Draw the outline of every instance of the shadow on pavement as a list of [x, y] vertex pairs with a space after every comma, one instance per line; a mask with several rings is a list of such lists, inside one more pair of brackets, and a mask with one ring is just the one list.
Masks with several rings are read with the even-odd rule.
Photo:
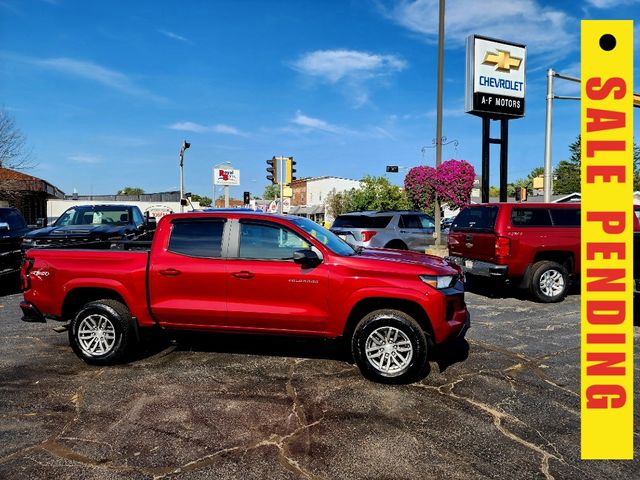
[[19, 273], [13, 273], [0, 276], [0, 297], [15, 294], [21, 293], [20, 282], [20, 277]]
[[[465, 291], [491, 298], [512, 298], [534, 302], [535, 301], [528, 289], [519, 288], [511, 283], [486, 277], [467, 275], [465, 283]], [[580, 295], [580, 286], [579, 279], [576, 279], [571, 282], [569, 289], [568, 296]]]
[[[228, 353], [266, 356], [334, 360], [354, 364], [350, 349], [349, 342], [342, 338], [334, 339], [325, 339], [268, 335], [189, 332], [172, 332], [171, 336], [159, 334], [147, 339], [136, 360], [142, 360], [158, 353], [170, 345], [175, 345], [177, 351]], [[445, 370], [453, 364], [465, 361], [468, 357], [469, 351], [469, 343], [463, 339], [455, 339], [432, 348], [429, 357], [430, 361], [436, 362], [441, 372]]]

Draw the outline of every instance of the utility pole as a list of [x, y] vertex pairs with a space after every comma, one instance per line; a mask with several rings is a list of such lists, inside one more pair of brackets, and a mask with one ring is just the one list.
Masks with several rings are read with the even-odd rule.
[[179, 156], [180, 160], [180, 165], [179, 163], [180, 169], [180, 212], [183, 213], [184, 211], [183, 201], [184, 195], [184, 179], [183, 168], [184, 154], [185, 150], [190, 147], [190, 142], [189, 144], [185, 139], [182, 144]]
[[[439, 0], [439, 19], [438, 42], [438, 56], [437, 79], [437, 101], [436, 124], [436, 156], [435, 163], [436, 169], [441, 165], [442, 157], [442, 124], [443, 102], [443, 74], [444, 52], [445, 5], [445, 0]], [[436, 194], [435, 199], [435, 209], [434, 213], [435, 229], [435, 247], [441, 246], [441, 221], [440, 202]]]

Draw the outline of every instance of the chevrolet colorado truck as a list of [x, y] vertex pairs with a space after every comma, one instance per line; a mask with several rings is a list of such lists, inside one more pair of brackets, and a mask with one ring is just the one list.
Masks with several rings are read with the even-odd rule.
[[21, 305], [24, 321], [60, 320], [67, 323], [70, 345], [78, 356], [89, 364], [110, 364], [123, 361], [138, 342], [143, 329], [184, 330], [312, 336], [330, 338], [344, 337], [350, 341], [353, 358], [366, 378], [385, 383], [406, 383], [425, 377], [429, 370], [427, 350], [451, 338], [463, 336], [470, 325], [460, 269], [439, 258], [419, 253], [379, 249], [355, 249], [324, 228], [305, 218], [254, 213], [225, 211], [166, 215], [161, 219], [149, 250], [29, 249], [21, 267], [24, 299]]

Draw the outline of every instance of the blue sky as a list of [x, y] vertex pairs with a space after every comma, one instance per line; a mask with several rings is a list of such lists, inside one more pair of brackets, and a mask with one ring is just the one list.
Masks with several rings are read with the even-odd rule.
[[[27, 138], [37, 166], [29, 171], [70, 193], [76, 188], [81, 194], [110, 194], [125, 186], [139, 186], [150, 192], [179, 189], [178, 153], [183, 138], [192, 144], [185, 157], [185, 190], [212, 196], [212, 166], [227, 161], [241, 170], [242, 185], [231, 192], [238, 197], [244, 189], [260, 195], [267, 184], [265, 160], [275, 155], [295, 156], [298, 177], [328, 175], [358, 179], [365, 175], [383, 175], [387, 164], [411, 166], [434, 163], [435, 149], [429, 148], [436, 131], [437, 0], [394, 1], [354, 0], [242, 1], [0, 0], [0, 104], [11, 113]], [[464, 113], [464, 38], [475, 33], [528, 45], [526, 117], [510, 122], [509, 180], [525, 177], [534, 167], [543, 165], [546, 72], [548, 68], [579, 77], [580, 19], [638, 19], [640, 2], [633, 0], [544, 1], [540, 0], [447, 0], [443, 135], [460, 145], [443, 147], [443, 159], [456, 158], [469, 161], [481, 171], [481, 119]], [[553, 165], [568, 156], [568, 146], [579, 132], [579, 102], [557, 100], [554, 105]], [[557, 94], [579, 95], [578, 85], [557, 81]], [[498, 148], [492, 151], [491, 184], [498, 185]], [[640, 51], [640, 32], [636, 25], [636, 49]], [[396, 174], [389, 177], [400, 185], [404, 176]]]

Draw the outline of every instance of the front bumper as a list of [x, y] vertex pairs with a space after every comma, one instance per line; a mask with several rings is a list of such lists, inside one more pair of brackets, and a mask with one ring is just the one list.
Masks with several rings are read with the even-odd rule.
[[20, 307], [23, 313], [22, 320], [26, 322], [46, 323], [46, 319], [38, 309], [32, 304], [23, 300], [20, 304]]
[[505, 265], [499, 265], [494, 263], [488, 262], [456, 256], [448, 256], [444, 259], [461, 267], [464, 273], [474, 275], [494, 278], [499, 279], [506, 279], [508, 275], [508, 267]]

